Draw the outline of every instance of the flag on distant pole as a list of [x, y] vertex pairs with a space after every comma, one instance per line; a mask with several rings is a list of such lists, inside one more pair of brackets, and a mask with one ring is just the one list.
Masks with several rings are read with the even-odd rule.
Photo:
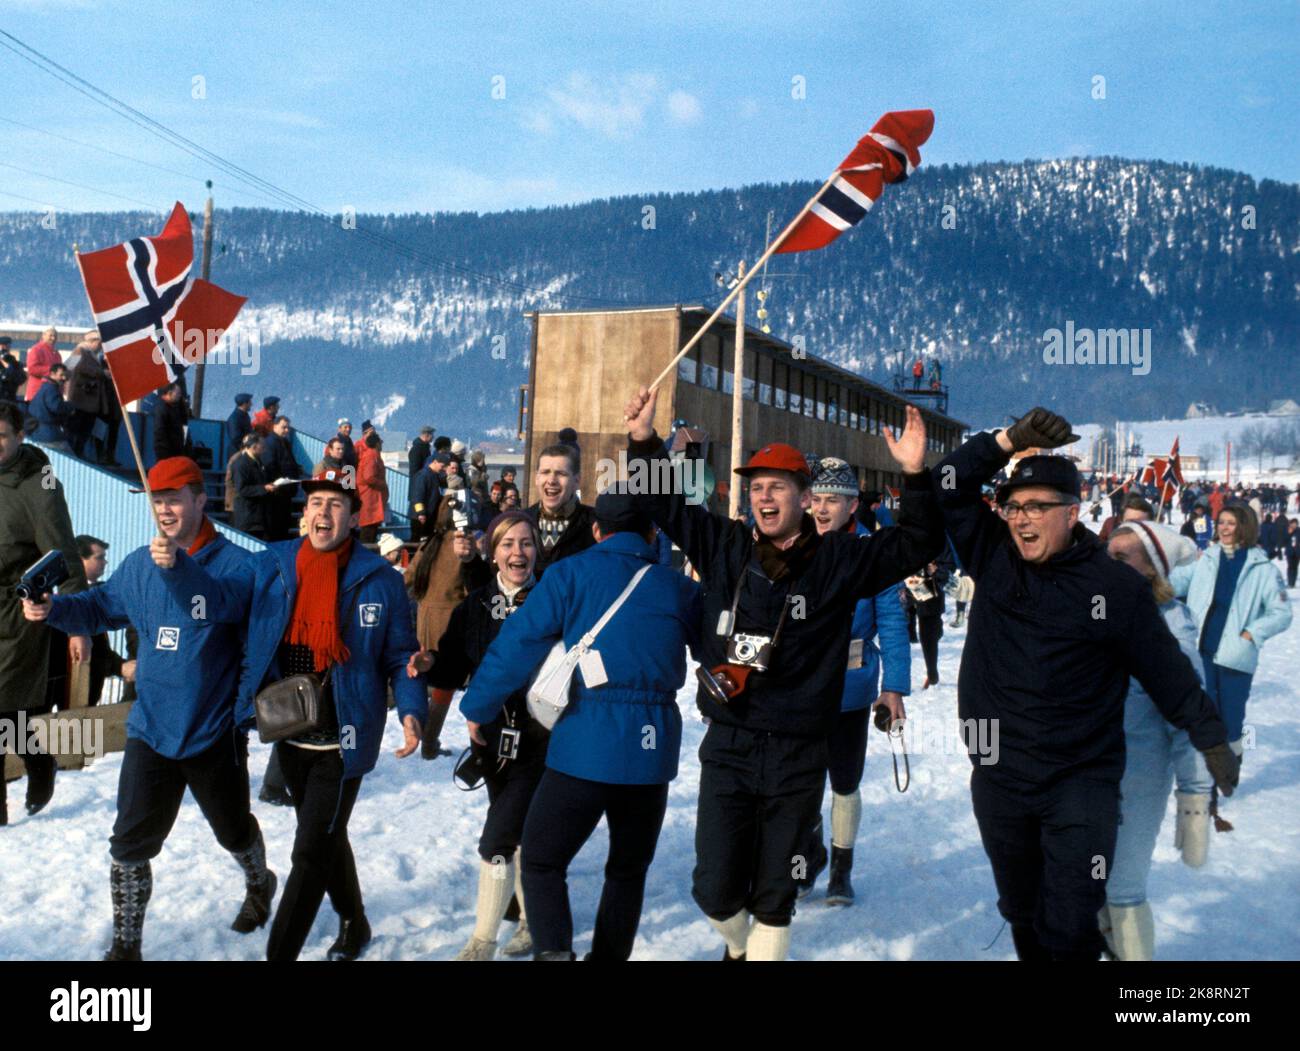
[[921, 163], [919, 147], [927, 141], [934, 128], [934, 114], [929, 109], [887, 112], [838, 167], [836, 175], [814, 200], [807, 214], [776, 248], [778, 254], [817, 249], [830, 243], [864, 217], [882, 193], [885, 184], [904, 181]]
[[112, 247], [76, 256], [114, 384], [122, 406], [180, 378], [186, 364], [195, 364], [216, 348], [246, 300], [192, 274], [193, 234], [188, 214], [178, 201], [159, 236], [137, 238]]

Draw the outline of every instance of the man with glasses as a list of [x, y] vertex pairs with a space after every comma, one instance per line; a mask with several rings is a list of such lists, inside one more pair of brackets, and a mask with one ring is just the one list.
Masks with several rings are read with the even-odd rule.
[[[935, 491], [959, 559], [978, 586], [980, 601], [972, 606], [958, 684], [959, 712], [974, 766], [971, 784], [974, 811], [998, 888], [998, 908], [1010, 925], [1020, 960], [1096, 960], [1103, 944], [1097, 924], [1116, 838], [1120, 781], [1125, 765], [1123, 707], [1130, 676], [1140, 681], [1167, 720], [1189, 734], [1225, 795], [1237, 784], [1238, 761], [1228, 748], [1226, 729], [1160, 614], [1147, 582], [1129, 567], [1109, 558], [1103, 545], [1078, 521], [1080, 482], [1072, 461], [1052, 455], [1025, 456], [996, 494], [997, 514], [981, 498], [981, 488], [1006, 465], [1012, 453], [1030, 448], [1053, 449], [1076, 440], [1066, 419], [1038, 407], [1004, 431], [977, 434], [932, 470]], [[976, 755], [974, 740], [998, 740], [995, 762]]]

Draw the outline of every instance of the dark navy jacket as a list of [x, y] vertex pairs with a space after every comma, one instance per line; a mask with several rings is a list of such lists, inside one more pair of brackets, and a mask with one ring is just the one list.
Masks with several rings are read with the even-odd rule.
[[[1130, 676], [1138, 681], [1168, 721], [1187, 732], [1200, 751], [1226, 741], [1226, 729], [1156, 605], [1148, 582], [1130, 567], [1112, 559], [1093, 533], [1076, 524], [1073, 545], [1039, 565], [1021, 559], [1005, 522], [983, 500], [981, 490], [1009, 461], [991, 433], [980, 433], [949, 455], [932, 473], [935, 491], [958, 557], [978, 587], [979, 601], [972, 603], [958, 682], [959, 718], [997, 721], [999, 759], [980, 770], [1016, 789], [1036, 788], [1073, 773], [1118, 783], [1125, 768], [1123, 713]], [[940, 482], [950, 477], [956, 482], [950, 489]]]
[[[402, 577], [383, 559], [355, 542], [341, 580], [339, 622], [350, 659], [331, 670], [333, 694], [341, 736], [345, 780], [361, 776], [373, 769], [379, 755], [387, 712], [387, 692], [391, 685], [399, 717], [414, 716], [423, 724], [429, 710], [423, 680], [407, 678], [406, 663], [418, 648]], [[246, 653], [240, 680], [236, 717], [241, 726], [256, 719], [253, 701], [258, 689], [280, 677], [275, 655], [288, 626], [297, 585], [296, 556], [305, 538], [274, 543], [254, 557], [251, 606]]]
[[127, 734], [172, 760], [193, 757], [209, 748], [232, 727], [241, 649], [243, 607], [252, 579], [252, 555], [219, 535], [192, 557], [179, 552], [175, 568], [165, 571], [154, 564], [147, 547], [133, 550], [103, 585], [73, 596], [55, 595], [49, 624], [71, 635], [97, 635], [131, 624], [139, 635], [136, 686], [138, 697], [128, 717]]
[[511, 695], [525, 686], [558, 639], [570, 648], [598, 621], [637, 571], [648, 563], [653, 566], [595, 641], [609, 682], [590, 689], [583, 681], [581, 670], [575, 671], [570, 704], [552, 730], [546, 766], [574, 777], [610, 784], [663, 784], [677, 775], [682, 726], [676, 695], [686, 679], [686, 650], [697, 639], [700, 609], [698, 584], [656, 563], [657, 551], [634, 533], [617, 533], [592, 548], [554, 563], [517, 611], [508, 617], [473, 677], [459, 707], [469, 721], [491, 723]]
[[43, 380], [29, 408], [30, 415], [38, 421], [39, 426], [31, 436], [37, 442], [49, 443], [67, 441], [67, 435], [64, 429], [65, 423], [71, 419], [75, 411], [72, 405], [64, 400], [59, 387], [53, 381]]

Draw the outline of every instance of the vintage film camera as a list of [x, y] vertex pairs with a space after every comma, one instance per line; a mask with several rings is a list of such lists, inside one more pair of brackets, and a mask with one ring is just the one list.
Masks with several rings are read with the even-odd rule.
[[697, 678], [708, 694], [723, 705], [744, 691], [749, 673], [768, 671], [793, 597], [788, 595], [772, 636], [735, 632], [735, 625], [741, 587], [743, 582], [743, 576], [737, 583], [730, 612], [720, 616], [716, 634], [727, 637], [726, 662], [712, 669], [697, 668]]
[[39, 601], [54, 591], [56, 587], [67, 580], [70, 574], [65, 560], [61, 551], [56, 549], [46, 554], [23, 573], [14, 589], [18, 598], [33, 601]]

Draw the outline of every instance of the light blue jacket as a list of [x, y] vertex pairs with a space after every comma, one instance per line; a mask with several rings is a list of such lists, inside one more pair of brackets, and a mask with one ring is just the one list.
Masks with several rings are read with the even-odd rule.
[[658, 551], [633, 533], [619, 532], [596, 545], [551, 565], [521, 607], [506, 620], [473, 676], [459, 707], [468, 720], [489, 723], [512, 694], [526, 685], [558, 639], [570, 648], [597, 622], [641, 566], [653, 564], [632, 595], [600, 633], [593, 648], [600, 653], [608, 682], [595, 688], [584, 685], [581, 669], [574, 672], [570, 703], [550, 734], [546, 766], [573, 777], [609, 784], [663, 784], [677, 775], [682, 726], [676, 695], [686, 679], [686, 648], [697, 640], [701, 613], [698, 584], [657, 562]]
[[[853, 617], [850, 641], [851, 648], [861, 640], [863, 650], [861, 666], [847, 671], [840, 710], [846, 712], [866, 708], [875, 701], [881, 689], [905, 695], [910, 694], [910, 663], [911, 649], [907, 626], [907, 618], [899, 596], [904, 585], [899, 584], [888, 587], [873, 597], [858, 601]], [[860, 536], [871, 536], [870, 531], [858, 523], [855, 531]], [[880, 671], [883, 656], [884, 680], [882, 685]]]
[[[1256, 546], [1249, 549], [1236, 586], [1219, 647], [1213, 657], [1216, 664], [1252, 675], [1257, 668], [1259, 649], [1266, 640], [1288, 629], [1292, 619], [1284, 579], [1262, 549]], [[1212, 603], [1222, 550], [1221, 545], [1212, 543], [1197, 561], [1174, 569], [1169, 578], [1176, 595], [1184, 599], [1195, 620], [1199, 639]], [[1250, 632], [1254, 643], [1241, 637], [1242, 630]]]

